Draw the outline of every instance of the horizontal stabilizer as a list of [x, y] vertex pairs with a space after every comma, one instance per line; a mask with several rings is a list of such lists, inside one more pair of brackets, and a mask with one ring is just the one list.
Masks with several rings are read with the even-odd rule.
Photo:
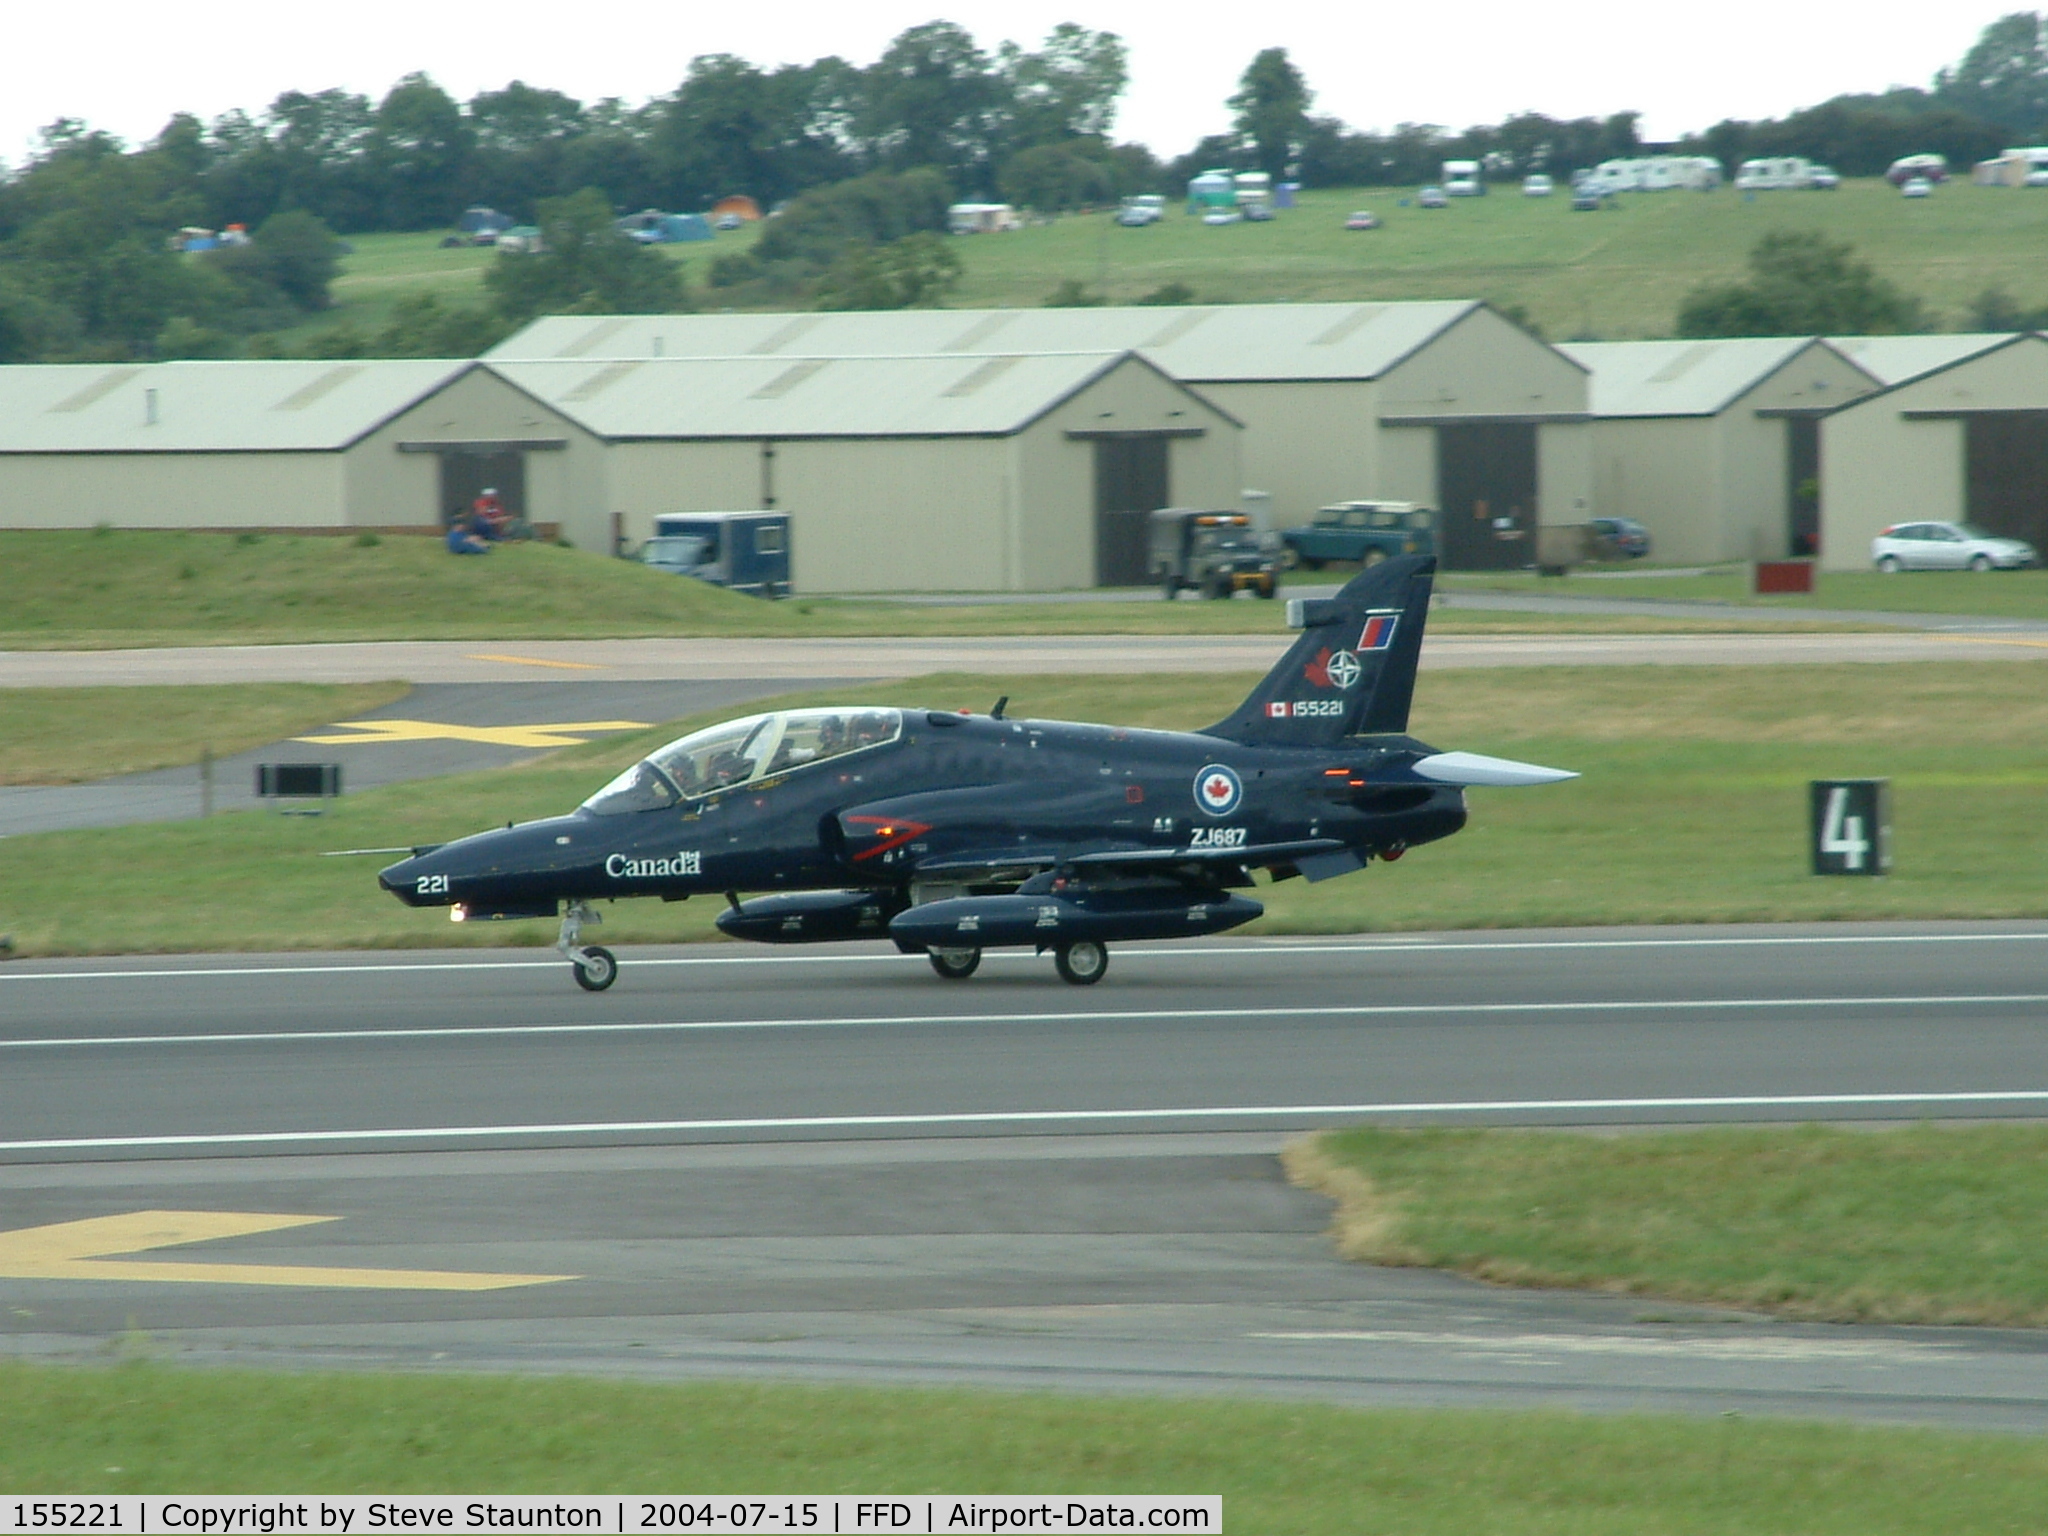
[[1558, 782], [1579, 777], [1579, 773], [1468, 752], [1452, 751], [1421, 758], [1411, 765], [1416, 774], [1436, 782], [1461, 786], [1521, 786]]

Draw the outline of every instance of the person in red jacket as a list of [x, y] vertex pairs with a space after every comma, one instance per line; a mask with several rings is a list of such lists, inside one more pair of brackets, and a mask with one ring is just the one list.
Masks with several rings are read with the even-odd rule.
[[513, 520], [494, 487], [486, 487], [472, 504], [473, 525], [488, 539], [494, 542], [502, 540], [510, 534]]

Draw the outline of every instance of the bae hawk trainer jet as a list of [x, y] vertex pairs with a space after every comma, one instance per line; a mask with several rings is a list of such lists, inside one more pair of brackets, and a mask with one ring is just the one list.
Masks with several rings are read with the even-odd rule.
[[559, 946], [583, 989], [605, 990], [618, 974], [613, 953], [581, 941], [599, 900], [725, 894], [717, 927], [734, 938], [781, 944], [885, 937], [953, 981], [973, 975], [987, 947], [1050, 949], [1064, 981], [1086, 986], [1106, 974], [1109, 942], [1219, 934], [1260, 916], [1251, 871], [1322, 882], [1455, 833], [1466, 823], [1466, 786], [1538, 784], [1575, 777], [1570, 772], [1429, 746], [1405, 734], [1435, 567], [1431, 557], [1398, 557], [1365, 571], [1331, 599], [1290, 601], [1289, 619], [1303, 634], [1233, 715], [1198, 733], [1007, 718], [1000, 700], [989, 714], [868, 707], [806, 708], [750, 716], [681, 737], [618, 776], [572, 813], [424, 848], [380, 872], [381, 886], [411, 906], [452, 906], [455, 920], [561, 917]]

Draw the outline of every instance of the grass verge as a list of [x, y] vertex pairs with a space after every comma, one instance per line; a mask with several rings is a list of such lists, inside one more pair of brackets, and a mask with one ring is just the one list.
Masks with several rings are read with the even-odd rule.
[[[1268, 914], [1252, 932], [1326, 932], [1639, 923], [2047, 916], [2048, 694], [2016, 691], [2010, 665], [1962, 663], [1890, 665], [1875, 689], [1871, 667], [1581, 668], [1445, 671], [1424, 678], [1412, 729], [1431, 743], [1577, 769], [1582, 779], [1531, 790], [1474, 790], [1471, 823], [1460, 835], [1340, 882], [1262, 886]], [[24, 836], [0, 841], [0, 924], [24, 955], [553, 942], [551, 921], [462, 926], [401, 906], [375, 887], [376, 858], [322, 858], [323, 851], [442, 842], [495, 823], [565, 812], [658, 742], [718, 717], [707, 715], [570, 749], [518, 768], [389, 786], [345, 797], [320, 819], [247, 811], [199, 821]], [[997, 694], [1012, 695], [1011, 714], [1193, 729], [1225, 716], [1256, 679], [1250, 676], [987, 677], [948, 675], [785, 696], [779, 703], [868, 702], [985, 709]], [[1815, 777], [1892, 777], [1896, 867], [1889, 879], [1815, 879], [1806, 870], [1807, 783]], [[715, 904], [627, 902], [605, 907], [605, 942], [663, 942], [710, 937]]]
[[197, 762], [207, 750], [220, 758], [391, 704], [410, 690], [403, 682], [348, 685], [265, 684], [143, 687], [0, 689], [0, 785], [45, 785], [75, 783]]
[[1756, 597], [1749, 592], [1747, 570], [1738, 568], [1693, 576], [1649, 576], [1621, 578], [1587, 575], [1557, 579], [1516, 572], [1446, 574], [1440, 581], [1448, 591], [1498, 591], [1541, 596], [1609, 600], [1667, 600], [1731, 604], [1757, 608], [1828, 609], [2048, 620], [2048, 570], [1993, 572], [1913, 572], [1890, 576], [1872, 572], [1818, 572], [1814, 593]]
[[2048, 1325], [2048, 1237], [2039, 1215], [2048, 1201], [2048, 1128], [2030, 1125], [1927, 1126], [1874, 1132], [1823, 1127], [1737, 1128], [1616, 1136], [1505, 1130], [1349, 1130], [1324, 1133], [1291, 1146], [1285, 1160], [1292, 1180], [1338, 1200], [1333, 1230], [1344, 1256], [1363, 1262], [1444, 1269], [1511, 1286], [1583, 1288], [1752, 1308], [1810, 1321], [2025, 1326]]
[[1221, 1493], [1227, 1530], [1241, 1534], [1569, 1532], [1577, 1536], [1688, 1536], [1692, 1533], [1963, 1533], [2038, 1530], [2048, 1524], [2048, 1443], [2019, 1437], [1823, 1424], [1496, 1412], [1366, 1411], [1310, 1404], [1086, 1399], [946, 1391], [717, 1384], [668, 1386], [594, 1381], [184, 1371], [146, 1364], [85, 1371], [0, 1365], [0, 1487], [12, 1492], [369, 1493], [746, 1492]]
[[[1186, 602], [1071, 601], [961, 605], [802, 597], [788, 602], [764, 602], [589, 552], [529, 544], [500, 546], [486, 559], [456, 559], [428, 537], [386, 537], [371, 546], [336, 537], [106, 530], [0, 532], [0, 649], [67, 649], [402, 640], [578, 639], [641, 636], [868, 636], [1285, 633], [1284, 606], [1276, 601]], [[1722, 617], [1655, 619], [1446, 612], [1431, 619], [1436, 632], [1712, 632], [1748, 627]]]

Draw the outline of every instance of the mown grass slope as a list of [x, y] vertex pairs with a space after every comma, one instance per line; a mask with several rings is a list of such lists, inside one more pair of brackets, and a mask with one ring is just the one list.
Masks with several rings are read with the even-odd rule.
[[[638, 636], [908, 636], [929, 635], [1285, 633], [1284, 605], [1277, 601], [1071, 601], [938, 605], [871, 599], [810, 598], [770, 603], [590, 552], [529, 543], [501, 545], [484, 557], [454, 557], [434, 538], [192, 533], [104, 528], [80, 531], [0, 531], [0, 649], [59, 649], [420, 639], [581, 639]], [[1432, 620], [1439, 629], [1706, 630], [1742, 627], [1713, 616], [1664, 620], [1444, 613]]]
[[[1749, 247], [1771, 229], [1814, 230], [1848, 241], [1885, 276], [1928, 303], [1943, 327], [1964, 330], [1970, 300], [1995, 283], [2030, 305], [2048, 304], [2048, 275], [2039, 258], [2048, 230], [2048, 191], [1947, 185], [1925, 201], [1907, 201], [1880, 180], [1851, 180], [1834, 193], [1637, 193], [1598, 213], [1573, 213], [1565, 196], [1525, 200], [1510, 186], [1438, 211], [1413, 207], [1412, 189], [1320, 190], [1303, 194], [1301, 207], [1265, 224], [1209, 228], [1173, 209], [1159, 226], [1116, 228], [1107, 214], [1072, 215], [1008, 234], [958, 239], [966, 273], [951, 307], [1035, 307], [1068, 278], [1117, 302], [1130, 302], [1172, 282], [1188, 286], [1204, 303], [1482, 298], [1522, 306], [1552, 339], [1667, 337], [1684, 294], [1697, 283], [1739, 276]], [[335, 286], [337, 310], [309, 328], [344, 320], [374, 329], [399, 295], [417, 286], [451, 299], [478, 295], [489, 252], [438, 248], [435, 235], [359, 236]], [[671, 250], [707, 307], [722, 304], [718, 291], [702, 288], [709, 258], [753, 239], [745, 232]], [[1386, 221], [1376, 232], [1345, 231], [1341, 221], [1353, 208], [1371, 208]]]

